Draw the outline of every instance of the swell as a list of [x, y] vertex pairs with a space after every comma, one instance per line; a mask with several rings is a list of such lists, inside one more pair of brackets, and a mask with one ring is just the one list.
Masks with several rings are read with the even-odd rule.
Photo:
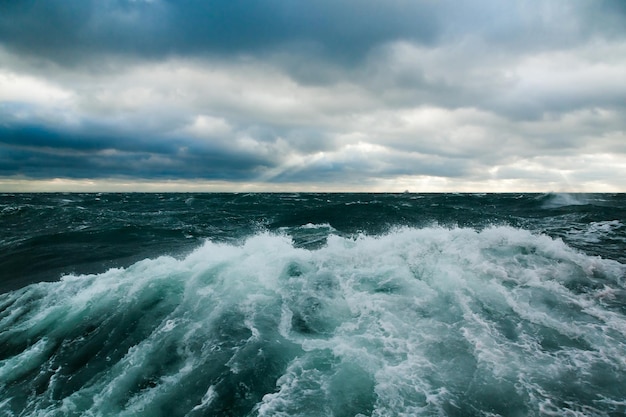
[[[101, 273], [114, 266], [129, 266], [139, 260], [166, 254], [178, 257], [184, 256], [206, 239], [217, 242], [238, 243], [262, 230], [286, 233], [293, 237], [297, 247], [312, 249], [323, 247], [330, 232], [351, 238], [361, 233], [372, 235], [384, 234], [398, 226], [422, 228], [438, 224], [449, 228], [464, 227], [479, 230], [495, 225], [507, 225], [562, 239], [570, 245], [590, 254], [625, 262], [626, 235], [624, 225], [626, 214], [623, 194], [295, 194], [53, 194], [0, 194], [0, 292], [16, 289], [33, 282], [58, 280], [62, 274]], [[300, 227], [307, 224], [330, 225], [328, 230], [304, 230]]]
[[[208, 241], [184, 259], [162, 257], [92, 275], [70, 275], [57, 282], [35, 284], [0, 296], [0, 399], [0, 411], [6, 415], [239, 416], [543, 415], [548, 413], [604, 416], [625, 413], [626, 362], [623, 356], [626, 347], [625, 266], [619, 262], [588, 256], [569, 247], [560, 240], [510, 227], [483, 228], [399, 228], [380, 236], [341, 237], [331, 233], [319, 250], [299, 248], [288, 236], [264, 232], [254, 235], [238, 246]], [[330, 225], [307, 225], [303, 230], [330, 229]]]

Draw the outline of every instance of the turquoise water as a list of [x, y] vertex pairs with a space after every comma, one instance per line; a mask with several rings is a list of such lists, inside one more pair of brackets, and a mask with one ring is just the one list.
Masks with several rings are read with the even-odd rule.
[[508, 194], [34, 194], [0, 196], [0, 272], [0, 415], [25, 416], [615, 416], [626, 414], [626, 239], [624, 195]]

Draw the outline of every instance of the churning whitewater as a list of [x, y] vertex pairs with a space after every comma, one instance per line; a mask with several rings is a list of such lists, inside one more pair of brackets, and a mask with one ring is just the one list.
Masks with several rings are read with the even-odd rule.
[[[157, 257], [91, 274], [69, 274], [56, 281], [33, 283], [0, 295], [0, 416], [544, 416], [614, 416], [626, 414], [626, 266], [617, 260], [583, 252], [558, 237], [507, 225], [476, 227], [444, 226], [392, 227], [383, 233], [344, 235], [329, 222], [257, 231], [235, 243], [211, 238], [186, 255]], [[607, 235], [624, 226], [595, 222], [591, 228]], [[569, 230], [587, 241], [591, 229]], [[324, 236], [322, 243], [302, 244], [317, 233]]]

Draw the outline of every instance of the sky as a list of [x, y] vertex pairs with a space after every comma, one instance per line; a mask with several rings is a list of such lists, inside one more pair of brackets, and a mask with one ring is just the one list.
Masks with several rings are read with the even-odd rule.
[[234, 191], [519, 192], [626, 192], [626, 1], [619, 0], [0, 0], [0, 191]]

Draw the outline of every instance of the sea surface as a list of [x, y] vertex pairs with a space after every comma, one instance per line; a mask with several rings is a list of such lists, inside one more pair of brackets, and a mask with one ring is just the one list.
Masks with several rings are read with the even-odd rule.
[[0, 417], [7, 416], [359, 416], [626, 416], [626, 194], [96, 194], [0, 194]]

